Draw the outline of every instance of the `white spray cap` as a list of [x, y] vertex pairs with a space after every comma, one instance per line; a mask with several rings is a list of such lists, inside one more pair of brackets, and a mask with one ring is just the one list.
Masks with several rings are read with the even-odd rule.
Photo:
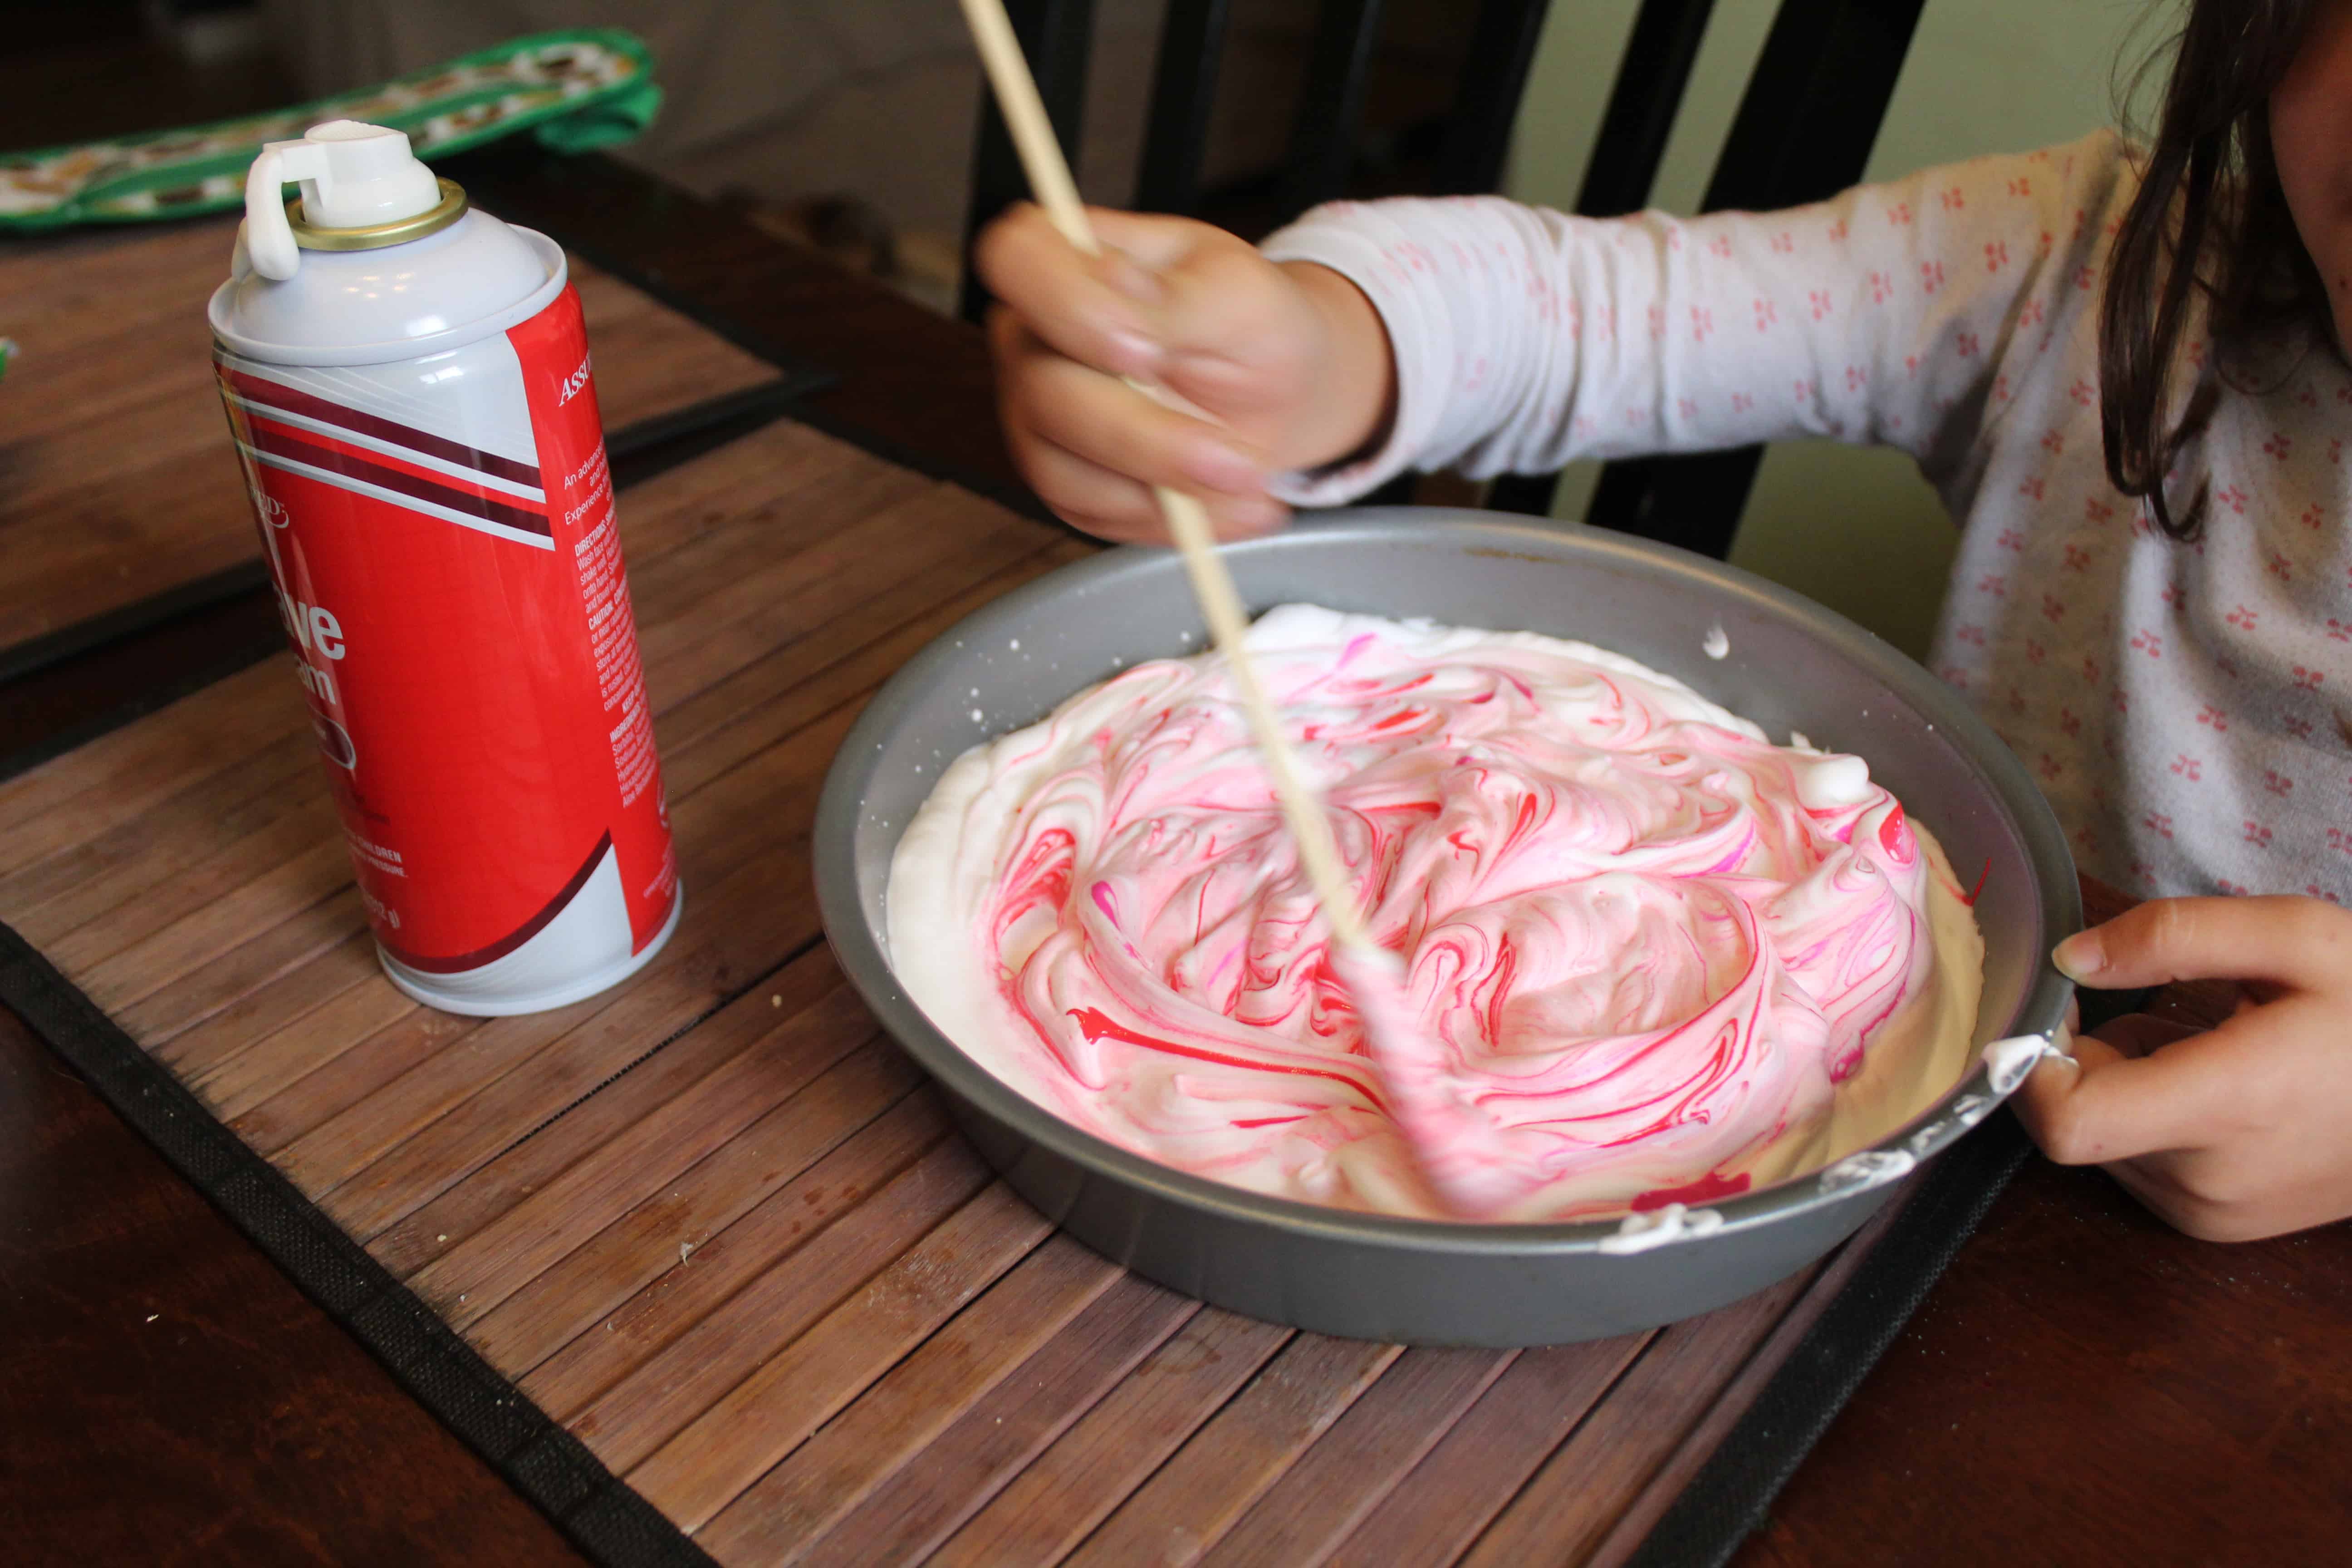
[[284, 207], [283, 184], [299, 181], [306, 223], [320, 228], [359, 228], [393, 223], [428, 212], [443, 200], [436, 177], [414, 154], [407, 135], [395, 130], [349, 121], [334, 121], [313, 127], [302, 139], [267, 143], [251, 166], [247, 181], [245, 240], [254, 271], [281, 282], [295, 276], [299, 254]]

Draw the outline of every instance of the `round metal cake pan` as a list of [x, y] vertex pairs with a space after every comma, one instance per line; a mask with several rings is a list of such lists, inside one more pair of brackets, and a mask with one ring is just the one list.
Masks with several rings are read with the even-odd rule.
[[[1677, 1241], [1626, 1235], [1616, 1222], [1477, 1226], [1352, 1213], [1257, 1194], [1161, 1166], [1061, 1121], [967, 1058], [901, 991], [889, 966], [883, 897], [897, 841], [948, 762], [977, 742], [1039, 720], [1070, 694], [1139, 660], [1200, 651], [1206, 637], [1173, 552], [1126, 548], [1061, 569], [979, 610], [919, 654], [875, 698], [835, 756], [818, 810], [814, 860], [824, 927], [843, 968], [885, 1026], [941, 1086], [975, 1146], [1031, 1204], [1097, 1250], [1160, 1283], [1224, 1308], [1328, 1334], [1416, 1343], [1516, 1346], [1602, 1337], [1697, 1315], [1801, 1269], [1853, 1231], [1889, 1197], [1894, 1181], [1975, 1126], [2001, 1099], [1981, 1061], [1929, 1110], [1856, 1159], [1722, 1201]], [[2078, 890], [2062, 832], [2021, 765], [1954, 693], [1883, 640], [1810, 601], [1722, 563], [1604, 531], [1442, 509], [1364, 509], [1228, 548], [1226, 559], [1253, 612], [1289, 603], [1576, 638], [1621, 652], [1685, 682], [1780, 738], [1800, 731], [1820, 747], [1856, 753], [1941, 841], [1964, 880], [1983, 877], [1976, 910], [1987, 944], [1977, 1043], [2056, 1029], [2071, 990], [2045, 956], [2081, 921]], [[1720, 627], [1729, 653], [1709, 658], [1710, 631]]]

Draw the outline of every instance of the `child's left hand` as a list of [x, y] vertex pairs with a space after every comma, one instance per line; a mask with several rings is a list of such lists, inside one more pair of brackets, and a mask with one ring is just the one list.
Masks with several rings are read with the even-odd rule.
[[2237, 980], [2242, 993], [2235, 1016], [2209, 1032], [2133, 1014], [2074, 1042], [2080, 1068], [2045, 1059], [2016, 1096], [2017, 1111], [2045, 1153], [2060, 1164], [2100, 1163], [2156, 1214], [2191, 1236], [2212, 1240], [2253, 1240], [2352, 1216], [2352, 912], [2304, 897], [2175, 899], [2152, 901], [2059, 944], [2053, 959], [2084, 986], [2126, 990], [2200, 978]]

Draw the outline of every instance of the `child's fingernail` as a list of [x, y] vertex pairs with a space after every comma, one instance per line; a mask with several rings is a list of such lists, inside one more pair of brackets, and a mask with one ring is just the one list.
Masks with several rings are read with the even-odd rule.
[[1117, 291], [1143, 303], [1156, 305], [1165, 298], [1165, 286], [1157, 274], [1145, 268], [1125, 254], [1115, 249], [1106, 249], [1100, 258], [1099, 274]]
[[1270, 498], [1243, 498], [1221, 508], [1219, 535], [1230, 539], [1252, 538], [1274, 531], [1285, 519], [1286, 509]]
[[1198, 446], [1187, 464], [1188, 472], [1196, 479], [1219, 490], [1241, 493], [1257, 489], [1263, 481], [1262, 467], [1255, 456], [1223, 441], [1205, 441]]
[[2080, 982], [2087, 981], [2105, 969], [2106, 961], [2102, 943], [2095, 931], [2083, 931], [2069, 937], [2058, 944], [2052, 953], [2053, 963], [2068, 978]]
[[1109, 338], [1111, 347], [1119, 363], [1115, 368], [1130, 374], [1147, 372], [1158, 364], [1162, 357], [1162, 350], [1159, 342], [1145, 333], [1129, 329], [1112, 330]]

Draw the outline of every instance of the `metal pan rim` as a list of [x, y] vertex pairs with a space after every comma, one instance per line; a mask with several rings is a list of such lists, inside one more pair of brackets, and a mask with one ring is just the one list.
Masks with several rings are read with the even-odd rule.
[[[853, 846], [873, 758], [912, 694], [929, 689], [961, 642], [991, 638], [1028, 623], [1044, 605], [1063, 604], [1139, 571], [1173, 573], [1172, 558], [1162, 550], [1125, 546], [1064, 566], [990, 602], [939, 635], [883, 685], [838, 748], [817, 811], [814, 860], [823, 923], [838, 963], [888, 1032], [946, 1089], [983, 1115], [1072, 1163], [1168, 1203], [1218, 1217], [1378, 1250], [1421, 1257], [1529, 1258], [1605, 1253], [1624, 1225], [1622, 1216], [1568, 1222], [1496, 1224], [1414, 1218], [1339, 1209], [1253, 1192], [1167, 1167], [1075, 1127], [1019, 1093], [961, 1051], [900, 990], [861, 902]], [[1955, 735], [1979, 767], [2034, 866], [2046, 931], [2071, 931], [2081, 924], [2080, 898], [2063, 835], [2023, 765], [1956, 693], [1880, 637], [1822, 605], [1745, 571], [1688, 552], [1580, 524], [1525, 522], [1458, 508], [1383, 508], [1335, 511], [1269, 538], [1225, 547], [1237, 555], [1315, 542], [1423, 548], [1443, 543], [1563, 565], [1562, 552], [1680, 575], [1723, 597], [1797, 624], [1880, 679]], [[1923, 1162], [1956, 1141], [2001, 1100], [1982, 1061], [1927, 1110], [1866, 1151]], [[1744, 1231], [1844, 1199], [1853, 1190], [1826, 1185], [1815, 1170], [1705, 1205], [1722, 1218], [1709, 1237]], [[2001, 1034], [2054, 1027], [2073, 987], [2045, 963]]]

